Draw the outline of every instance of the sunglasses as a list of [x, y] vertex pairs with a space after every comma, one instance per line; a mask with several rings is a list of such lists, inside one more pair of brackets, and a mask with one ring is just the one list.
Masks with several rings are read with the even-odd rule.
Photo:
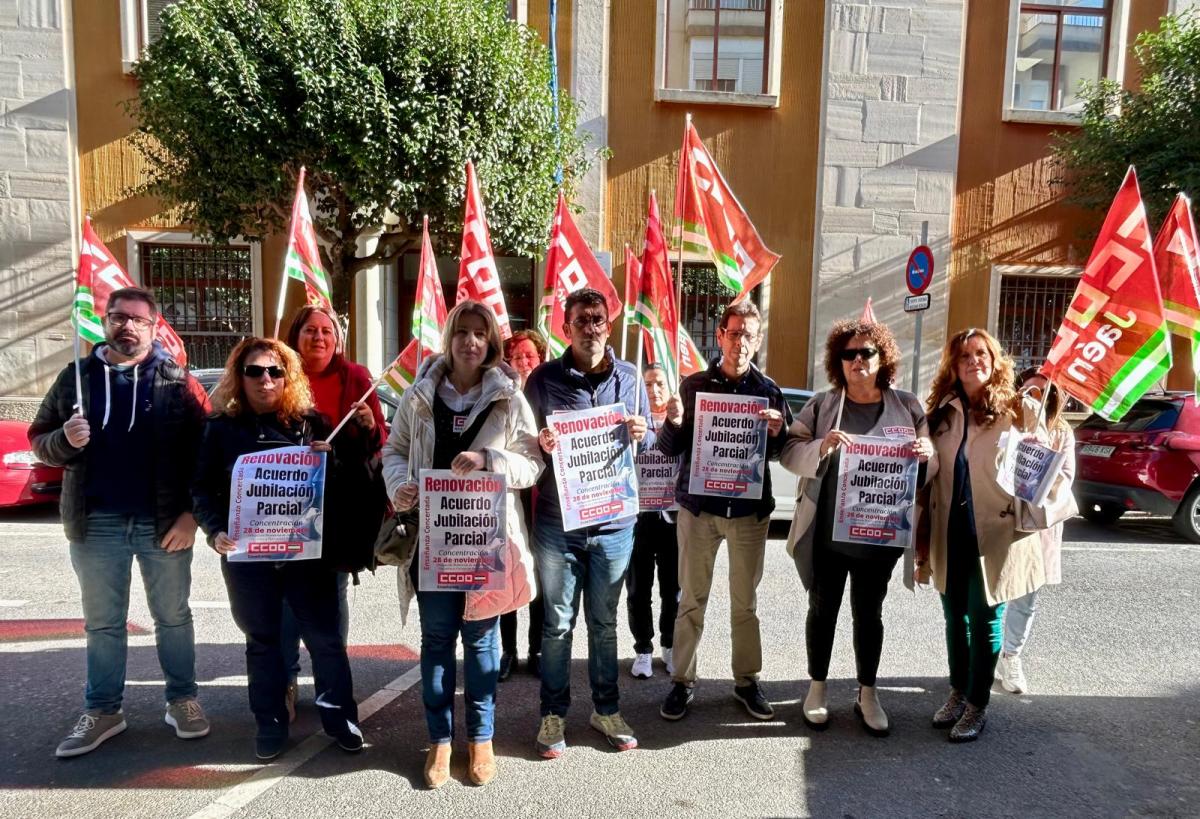
[[254, 379], [258, 379], [262, 377], [264, 373], [269, 374], [272, 379], [281, 379], [285, 377], [285, 371], [281, 366], [275, 365], [266, 366], [260, 365], [248, 364], [243, 367], [243, 374], [247, 377]]
[[865, 361], [869, 361], [879, 354], [877, 349], [866, 347], [868, 348], [847, 348], [841, 351], [839, 355], [840, 359], [845, 362], [852, 362], [861, 357]]

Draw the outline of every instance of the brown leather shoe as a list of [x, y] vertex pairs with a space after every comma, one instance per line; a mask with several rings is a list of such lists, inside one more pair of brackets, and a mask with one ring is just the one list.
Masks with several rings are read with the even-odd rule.
[[424, 769], [424, 776], [427, 787], [431, 789], [438, 789], [448, 781], [450, 776], [451, 743], [441, 743], [432, 745], [428, 753]]
[[477, 785], [485, 785], [494, 779], [497, 771], [492, 742], [488, 741], [476, 743], [468, 743], [469, 761], [469, 775], [472, 782]]

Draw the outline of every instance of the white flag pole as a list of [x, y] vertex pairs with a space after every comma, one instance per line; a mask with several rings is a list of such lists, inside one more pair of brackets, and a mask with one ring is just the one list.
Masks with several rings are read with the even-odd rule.
[[[627, 345], [627, 340], [629, 329], [629, 324], [632, 318], [631, 306], [627, 302], [624, 306], [624, 314], [622, 324], [622, 332], [620, 358], [626, 361]], [[629, 278], [630, 274], [629, 265], [625, 264], [625, 294], [629, 295]], [[625, 259], [628, 260], [629, 243], [625, 243], [624, 248], [626, 252]]]
[[[681, 381], [681, 359], [682, 341], [681, 336], [683, 317], [683, 277], [684, 273], [683, 250], [683, 223], [681, 218], [679, 225], [678, 274], [676, 285], [676, 315], [677, 319], [676, 336], [676, 367], [677, 381], [674, 391], [678, 392]], [[684, 146], [681, 150], [686, 151], [686, 140], [687, 130], [691, 125], [691, 114], [687, 112], [685, 122], [685, 137]], [[677, 178], [676, 191], [680, 191], [680, 182]], [[679, 210], [682, 204], [677, 202], [674, 207]], [[683, 156], [680, 163], [683, 164]]]

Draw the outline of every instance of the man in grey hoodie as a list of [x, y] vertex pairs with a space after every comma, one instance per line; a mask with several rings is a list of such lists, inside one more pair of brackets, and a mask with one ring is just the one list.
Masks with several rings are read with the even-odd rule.
[[[97, 344], [89, 356], [65, 367], [44, 399], [28, 434], [31, 444], [42, 462], [65, 467], [61, 511], [73, 565], [80, 584], [87, 639], [87, 678], [85, 710], [55, 753], [61, 758], [86, 754], [127, 727], [121, 708], [126, 670], [128, 605], [132, 562], [136, 556], [154, 623], [159, 661], [166, 679], [166, 721], [183, 740], [206, 736], [210, 727], [196, 698], [194, 632], [189, 604], [191, 555], [196, 528], [189, 488], [208, 400], [201, 386], [154, 341], [158, 309], [150, 291], [128, 287], [111, 293], [104, 318], [105, 343]], [[76, 396], [75, 367], [79, 368], [81, 395]]]

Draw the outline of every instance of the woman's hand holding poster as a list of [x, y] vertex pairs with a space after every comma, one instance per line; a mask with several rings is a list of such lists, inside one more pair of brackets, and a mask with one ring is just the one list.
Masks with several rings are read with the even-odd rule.
[[913, 449], [913, 441], [867, 436], [852, 436], [851, 442], [842, 448], [837, 484], [833, 539], [837, 541], [908, 548], [912, 547], [913, 517], [917, 487], [918, 461]]
[[769, 408], [768, 398], [731, 394], [696, 393], [691, 469], [688, 492], [692, 494], [735, 498], [758, 499], [762, 497], [764, 474], [767, 467], [767, 422], [759, 417], [760, 412]]
[[420, 476], [420, 519], [419, 588], [423, 591], [501, 590], [505, 588], [506, 575], [504, 562], [507, 544], [506, 511], [506, 478], [502, 473], [474, 472], [460, 476], [449, 470], [422, 470]]
[[238, 562], [319, 559], [322, 553], [323, 502], [327, 456], [303, 445], [247, 454], [237, 457], [231, 477], [228, 536], [238, 544], [236, 550], [228, 555], [228, 560]]
[[557, 445], [553, 452], [553, 462], [564, 531], [571, 531], [637, 515], [639, 508], [637, 478], [624, 405], [614, 404], [592, 409], [555, 413], [546, 421], [557, 435]]

